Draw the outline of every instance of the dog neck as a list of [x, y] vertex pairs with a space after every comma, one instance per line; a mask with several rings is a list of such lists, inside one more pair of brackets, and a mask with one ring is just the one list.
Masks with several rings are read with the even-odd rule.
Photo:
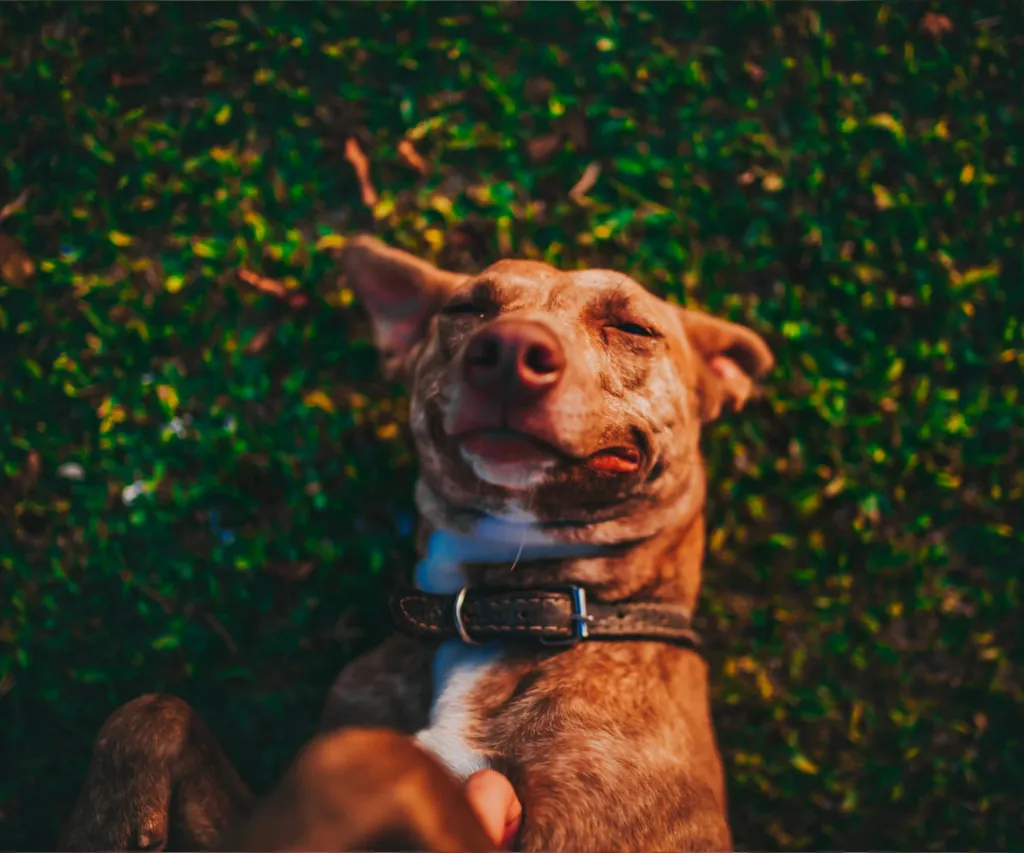
[[468, 532], [437, 528], [427, 532], [423, 556], [416, 568], [415, 580], [417, 587], [429, 593], [454, 594], [464, 587], [482, 585], [473, 581], [480, 571], [501, 572], [503, 568], [511, 574], [521, 565], [525, 567], [540, 563], [561, 563], [598, 557], [609, 552], [609, 546], [598, 546], [582, 543], [558, 542], [541, 527], [526, 521], [514, 521], [485, 517], [476, 521]]
[[572, 584], [582, 586], [600, 601], [638, 600], [675, 602], [694, 610], [699, 593], [705, 540], [703, 511], [699, 510], [674, 516], [678, 520], [643, 538], [622, 538], [597, 544], [587, 540], [585, 529], [538, 524], [525, 514], [501, 519], [472, 513], [448, 513], [444, 523], [433, 522], [422, 510], [418, 541], [421, 557], [415, 571], [415, 583], [422, 591], [440, 594], [455, 594], [464, 587], [541, 588]]

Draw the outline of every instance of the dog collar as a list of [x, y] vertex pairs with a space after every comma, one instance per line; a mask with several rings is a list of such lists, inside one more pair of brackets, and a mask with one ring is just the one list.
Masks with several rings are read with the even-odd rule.
[[442, 639], [461, 638], [464, 642], [477, 644], [497, 640], [528, 641], [550, 646], [573, 645], [582, 641], [661, 641], [698, 649], [701, 641], [694, 630], [688, 610], [678, 605], [636, 602], [612, 604], [588, 602], [583, 586], [568, 586], [542, 589], [515, 589], [465, 588], [455, 595], [440, 595], [413, 589], [401, 589], [391, 598], [391, 613], [398, 630], [414, 636]]

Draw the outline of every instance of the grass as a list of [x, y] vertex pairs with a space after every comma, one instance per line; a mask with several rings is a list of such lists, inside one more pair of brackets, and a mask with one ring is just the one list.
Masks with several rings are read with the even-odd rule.
[[367, 230], [455, 269], [470, 270], [507, 255], [624, 270], [657, 291], [755, 326], [780, 358], [761, 404], [709, 431], [705, 444], [711, 471], [710, 544], [702, 611], [736, 844], [742, 849], [1019, 850], [1024, 810], [1021, 643], [1023, 286], [1021, 280], [1022, 11], [1009, 1], [943, 9], [936, 4], [35, 4], [0, 7], [0, 341], [0, 518], [0, 849], [49, 849], [83, 777], [93, 736], [113, 706], [146, 691], [172, 691], [197, 705], [248, 778], [267, 786], [311, 729], [330, 678], [349, 658], [384, 635], [383, 588], [411, 565], [412, 459], [403, 390], [381, 380], [361, 310], [337, 276], [334, 252], [349, 232]]

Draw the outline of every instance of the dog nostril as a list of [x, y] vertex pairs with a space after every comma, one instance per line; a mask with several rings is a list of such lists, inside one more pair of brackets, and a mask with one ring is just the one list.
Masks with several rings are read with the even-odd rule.
[[557, 372], [561, 368], [555, 351], [548, 347], [539, 345], [535, 345], [528, 348], [524, 361], [525, 365], [536, 374], [545, 375]]

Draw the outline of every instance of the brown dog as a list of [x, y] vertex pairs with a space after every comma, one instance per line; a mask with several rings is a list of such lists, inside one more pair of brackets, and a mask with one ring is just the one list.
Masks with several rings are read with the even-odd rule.
[[[726, 409], [740, 409], [774, 359], [764, 341], [749, 329], [662, 301], [622, 274], [601, 270], [562, 272], [535, 262], [501, 261], [476, 276], [455, 275], [366, 237], [351, 240], [343, 256], [349, 283], [367, 306], [387, 372], [407, 379], [411, 395], [411, 426], [421, 463], [415, 497], [421, 518], [416, 590], [399, 593], [393, 607], [400, 633], [347, 668], [332, 688], [324, 715], [325, 732], [376, 725], [406, 733], [463, 779], [486, 766], [508, 775], [524, 807], [516, 848], [525, 851], [724, 850], [730, 848], [723, 775], [709, 713], [707, 672], [688, 624], [699, 593], [704, 542], [705, 472], [699, 452], [700, 426]], [[186, 845], [223, 842], [223, 827], [248, 811], [248, 796], [220, 752], [179, 725], [180, 738], [197, 756], [190, 765], [205, 784], [189, 786], [187, 772], [163, 773], [160, 795], [147, 794], [136, 780], [154, 774], [156, 722], [113, 725], [98, 742], [90, 777], [70, 823], [73, 850], [138, 843], [138, 832], [113, 836], [101, 827], [74, 835], [96, 815], [158, 814], [156, 841], [176, 832]], [[280, 826], [294, 826], [305, 788], [287, 780], [316, 778], [309, 772], [292, 773], [259, 816], [274, 813]], [[121, 781], [104, 791], [96, 770], [120, 750]], [[336, 796], [356, 796], [364, 781], [337, 771]], [[424, 793], [418, 814], [443, 807]], [[441, 842], [418, 835], [415, 842], [426, 850]], [[134, 733], [136, 747], [129, 760], [122, 746]], [[211, 828], [205, 836], [187, 828], [188, 821]]]

